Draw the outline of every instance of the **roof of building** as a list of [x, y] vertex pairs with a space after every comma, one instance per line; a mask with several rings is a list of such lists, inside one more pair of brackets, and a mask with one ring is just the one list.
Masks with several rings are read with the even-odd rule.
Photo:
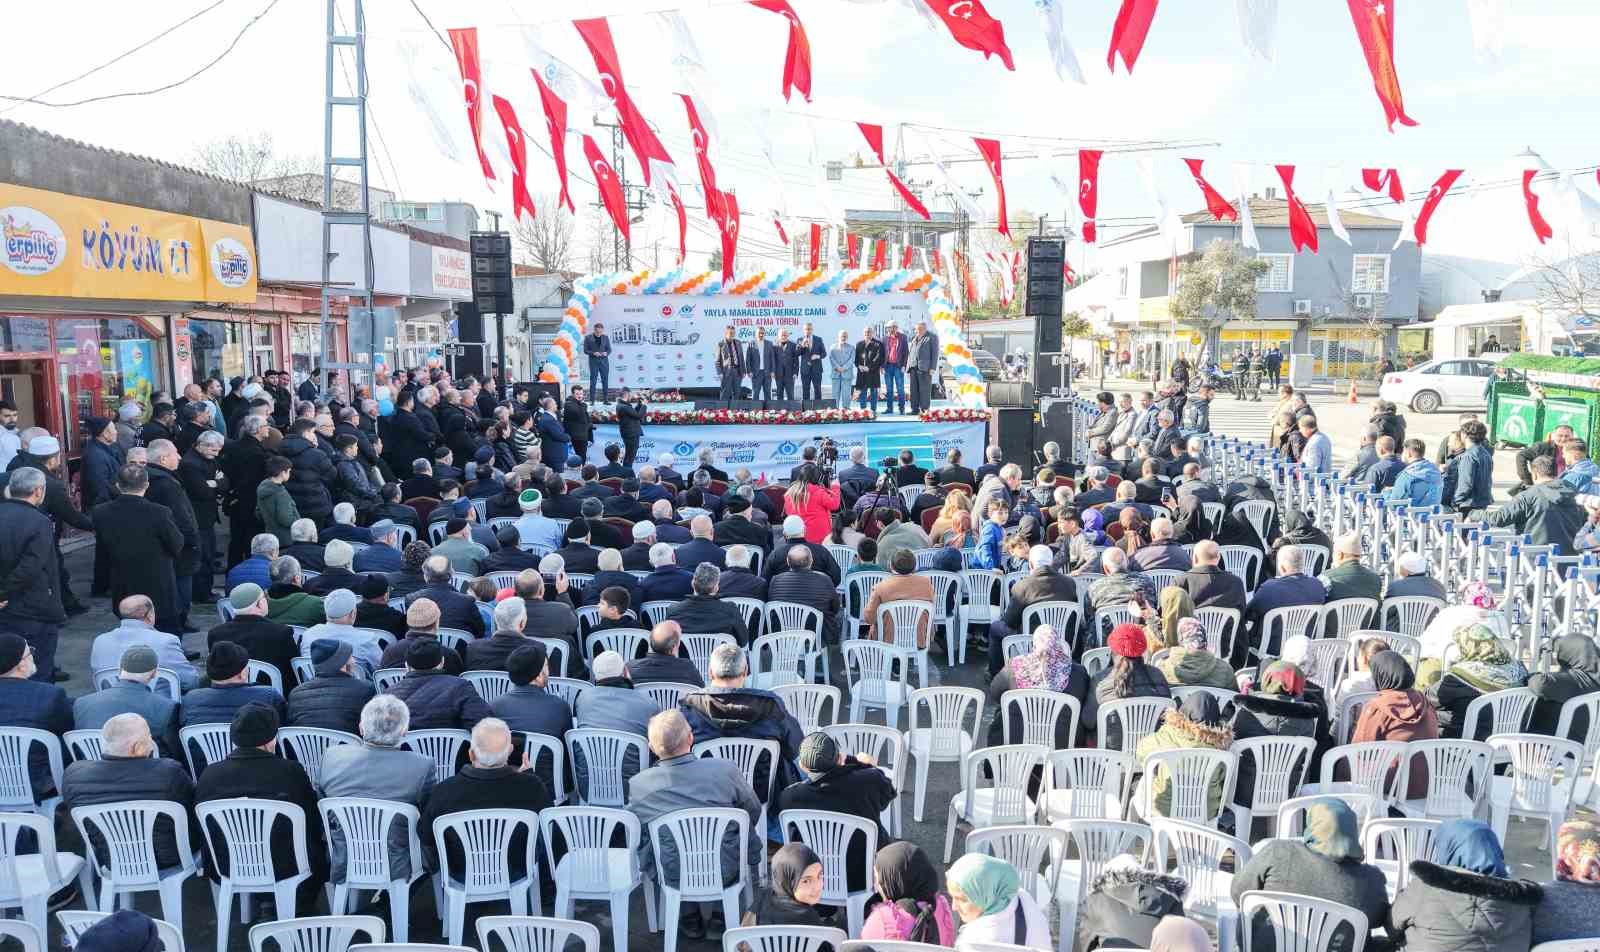
[[[1252, 198], [1249, 203], [1250, 216], [1255, 227], [1289, 227], [1289, 205], [1286, 199]], [[1359, 228], [1397, 230], [1401, 227], [1401, 222], [1392, 219], [1341, 209], [1338, 217], [1345, 228]], [[1326, 206], [1322, 204], [1307, 204], [1306, 208], [1314, 222], [1319, 228], [1328, 227]], [[1182, 215], [1182, 221], [1186, 224], [1212, 224], [1217, 222], [1206, 209]], [[1233, 224], [1224, 220], [1223, 224]]]
[[0, 132], [4, 132], [8, 127], [64, 144], [123, 159], [129, 159], [160, 167], [207, 178], [220, 183], [248, 187], [248, 183], [240, 182], [187, 166], [158, 158], [106, 147], [65, 136], [28, 124], [6, 119], [0, 119]]

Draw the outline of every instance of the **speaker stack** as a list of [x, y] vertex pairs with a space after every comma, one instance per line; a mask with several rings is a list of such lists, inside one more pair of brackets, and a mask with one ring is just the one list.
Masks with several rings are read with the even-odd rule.
[[1034, 386], [1038, 393], [1052, 392], [1062, 385], [1064, 360], [1062, 327], [1064, 292], [1065, 239], [1050, 237], [1029, 237], [1027, 244], [1027, 289], [1025, 301], [1025, 315], [1035, 318]]

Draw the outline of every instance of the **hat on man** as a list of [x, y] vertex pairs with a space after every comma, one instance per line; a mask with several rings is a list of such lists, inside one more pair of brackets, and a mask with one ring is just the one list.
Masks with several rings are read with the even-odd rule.
[[782, 524], [782, 531], [785, 538], [799, 538], [805, 536], [805, 524], [803, 519], [797, 515], [790, 515], [785, 518]]
[[524, 512], [534, 512], [540, 509], [542, 502], [542, 495], [538, 489], [528, 489], [521, 492], [518, 497], [519, 508]]
[[445, 526], [446, 534], [452, 536], [460, 532], [468, 527], [467, 520], [458, 516], [447, 520]]
[[250, 659], [247, 650], [237, 643], [224, 640], [217, 642], [212, 646], [206, 662], [207, 677], [212, 681], [222, 681], [234, 677], [246, 669]]
[[[86, 419], [84, 423], [84, 432], [92, 437], [97, 435], [104, 431], [106, 427], [110, 425], [111, 419], [101, 416], [93, 416]], [[29, 452], [34, 452], [31, 448]]]
[[60, 452], [61, 447], [59, 442], [54, 436], [44, 435], [30, 440], [27, 452], [31, 455], [41, 457], [50, 457]]
[[418, 638], [413, 641], [406, 652], [406, 665], [413, 670], [432, 670], [438, 668], [443, 662], [444, 658], [442, 645], [435, 638]]
[[580, 504], [580, 515], [585, 519], [599, 518], [603, 516], [603, 504], [598, 498], [592, 497], [585, 497]]
[[22, 661], [28, 649], [28, 644], [22, 636], [10, 632], [0, 633], [0, 673], [8, 672], [16, 668]]
[[248, 400], [252, 400], [262, 393], [263, 388], [258, 384], [252, 382], [246, 384], [240, 391], [242, 397]]
[[452, 504], [451, 511], [455, 517], [460, 518], [464, 520], [473, 509], [471, 500], [467, 498], [462, 498], [457, 500]]
[[341, 640], [330, 638], [320, 638], [313, 640], [309, 647], [309, 652], [316, 675], [327, 676], [338, 673], [353, 654], [351, 645]]
[[380, 519], [373, 523], [369, 528], [370, 537], [374, 540], [379, 540], [395, 530], [398, 526], [395, 522], [389, 519]]
[[725, 509], [731, 513], [739, 513], [748, 510], [751, 506], [750, 501], [737, 494], [733, 494], [727, 499]]
[[590, 530], [585, 519], [575, 519], [570, 522], [564, 531], [564, 538], [568, 541], [575, 541], [587, 538], [590, 534]]
[[255, 701], [244, 705], [236, 712], [230, 726], [230, 738], [235, 748], [258, 748], [275, 739], [280, 723], [279, 715], [272, 707]]
[[1427, 575], [1429, 566], [1426, 557], [1416, 551], [1406, 551], [1397, 560], [1397, 567], [1407, 576]]
[[625, 670], [626, 662], [620, 653], [613, 651], [606, 651], [597, 656], [591, 664], [591, 670], [597, 683], [602, 680], [623, 677]]
[[824, 772], [838, 764], [839, 748], [834, 738], [823, 732], [819, 731], [808, 735], [804, 738], [798, 754], [799, 766], [808, 773], [815, 774]]
[[520, 541], [520, 532], [514, 524], [505, 524], [497, 531], [496, 538], [502, 549], [516, 548]]
[[636, 543], [646, 541], [655, 535], [656, 527], [653, 522], [647, 521], [635, 522], [632, 528], [632, 538]]
[[494, 451], [492, 447], [486, 445], [479, 448], [474, 455], [473, 461], [481, 466], [492, 462], [494, 458]]
[[373, 599], [386, 596], [391, 588], [386, 577], [383, 573], [370, 573], [365, 576], [360, 594], [363, 599]]
[[532, 683], [546, 667], [547, 659], [547, 650], [542, 643], [534, 642], [515, 649], [507, 659], [507, 670], [511, 683], [515, 686], [524, 686]]
[[119, 662], [119, 669], [123, 672], [134, 674], [145, 674], [156, 670], [159, 662], [156, 652], [149, 645], [138, 644], [129, 646], [123, 653]]
[[158, 952], [164, 947], [154, 920], [149, 916], [134, 909], [123, 909], [99, 919], [80, 936], [74, 948], [82, 952]]
[[332, 590], [324, 599], [324, 610], [326, 619], [331, 622], [335, 619], [344, 617], [356, 611], [360, 600], [352, 590], [344, 588]]
[[235, 612], [249, 609], [256, 605], [264, 593], [260, 585], [250, 582], [245, 582], [235, 587], [229, 595], [229, 601]]

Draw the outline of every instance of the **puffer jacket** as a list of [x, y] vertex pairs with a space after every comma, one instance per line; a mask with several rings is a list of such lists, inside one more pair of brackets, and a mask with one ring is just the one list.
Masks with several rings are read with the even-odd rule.
[[359, 721], [362, 708], [376, 693], [372, 682], [344, 674], [337, 674], [329, 676], [318, 676], [293, 688], [288, 696], [288, 726], [333, 729], [359, 734]]
[[[799, 722], [786, 709], [781, 699], [773, 692], [747, 688], [722, 688], [713, 686], [683, 696], [679, 703], [696, 743], [724, 737], [734, 737], [777, 740], [779, 744], [779, 772], [776, 788], [780, 789], [800, 779], [793, 766], [803, 737]], [[757, 772], [755, 789], [767, 789], [764, 769]]]
[[493, 716], [492, 711], [471, 683], [459, 677], [438, 671], [412, 672], [392, 687], [390, 693], [406, 703], [410, 713], [410, 729], [455, 729], [470, 730], [482, 719]]
[[[1176, 708], [1166, 712], [1158, 729], [1140, 741], [1135, 752], [1135, 760], [1142, 763], [1151, 753], [1182, 749], [1207, 748], [1227, 750], [1233, 742], [1233, 732], [1225, 727], [1210, 727], [1190, 719]], [[1150, 794], [1155, 813], [1161, 816], [1170, 816], [1171, 798], [1171, 774], [1168, 770], [1152, 771], [1147, 770], [1141, 782], [1150, 785]], [[1220, 810], [1224, 791], [1225, 779], [1220, 771], [1212, 777], [1207, 797], [1208, 813], [1214, 815]]]
[[1425, 861], [1411, 862], [1411, 877], [1405, 890], [1398, 895], [1391, 906], [1388, 928], [1392, 938], [1408, 952], [1527, 952], [1531, 944], [1532, 912], [1542, 898], [1542, 888], [1535, 882], [1486, 876]]
[[[1171, 697], [1171, 692], [1164, 675], [1152, 665], [1141, 664], [1132, 673], [1124, 698], [1141, 697]], [[1090, 730], [1097, 730], [1099, 705], [1119, 698], [1113, 692], [1111, 677], [1115, 664], [1097, 674], [1084, 704], [1080, 720]], [[1122, 749], [1122, 730], [1120, 718], [1109, 720], [1104, 737], [1098, 738], [1098, 746], [1107, 749], [1118, 750]]]
[[[168, 801], [180, 805], [187, 816], [189, 845], [198, 849], [203, 842], [203, 835], [193, 815], [195, 796], [194, 785], [186, 768], [174, 760], [106, 756], [100, 760], [74, 762], [66, 767], [63, 778], [63, 800], [55, 814], [55, 832], [58, 850], [84, 855], [84, 844], [78, 826], [71, 818], [72, 810], [79, 807], [110, 804], [136, 800]], [[152, 843], [158, 867], [165, 869], [180, 864], [176, 836], [170, 821], [162, 817], [155, 822]], [[92, 837], [101, 865], [109, 865], [104, 842], [97, 832]]]
[[1232, 690], [1236, 689], [1237, 681], [1235, 673], [1226, 661], [1207, 651], [1176, 647], [1168, 650], [1167, 655], [1156, 665], [1171, 686], [1206, 686]]
[[[1326, 720], [1326, 712], [1320, 704], [1284, 696], [1257, 693], [1236, 696], [1233, 705], [1232, 731], [1236, 740], [1258, 737], [1310, 737], [1320, 741], [1319, 724]], [[1240, 757], [1234, 801], [1243, 806], [1251, 806], [1255, 782], [1255, 756]], [[1312, 763], [1302, 765], [1301, 782], [1311, 782], [1317, 778]]]
[[1414, 506], [1426, 507], [1440, 504], [1443, 496], [1443, 473], [1431, 460], [1419, 459], [1409, 463], [1400, 471], [1388, 493], [1388, 497], [1391, 501], [1408, 503]]
[[334, 467], [327, 454], [318, 446], [314, 446], [302, 436], [293, 435], [285, 438], [279, 448], [279, 453], [290, 461], [293, 467], [291, 477], [286, 485], [302, 518], [312, 519], [320, 526], [330, 522], [333, 504], [330, 490], [335, 478]]
[[1189, 886], [1182, 878], [1141, 869], [1105, 871], [1096, 878], [1079, 914], [1074, 949], [1078, 952], [1085, 952], [1107, 946], [1104, 940], [1115, 937], [1115, 946], [1150, 948], [1154, 927], [1166, 916], [1184, 916], [1183, 899]]
[[335, 467], [336, 477], [332, 492], [338, 502], [349, 502], [361, 515], [370, 513], [381, 503], [381, 499], [372, 486], [365, 467], [359, 458], [352, 459], [341, 456]]
[[293, 499], [285, 485], [270, 479], [263, 479], [258, 485], [256, 493], [257, 502], [255, 511], [266, 532], [270, 532], [278, 538], [281, 547], [292, 545], [291, 525], [300, 515]]

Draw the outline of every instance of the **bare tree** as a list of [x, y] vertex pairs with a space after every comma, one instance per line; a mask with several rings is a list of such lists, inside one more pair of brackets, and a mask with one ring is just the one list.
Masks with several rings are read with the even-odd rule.
[[519, 218], [511, 232], [517, 247], [532, 263], [548, 272], [564, 272], [571, 269], [574, 251], [575, 217], [558, 205], [554, 197], [549, 195], [539, 195], [534, 198], [535, 208], [543, 210], [531, 220]]
[[587, 270], [591, 273], [598, 273], [612, 270], [613, 254], [614, 227], [605, 211], [598, 206], [589, 206], [583, 217], [583, 243], [586, 247], [586, 256]]
[[1589, 252], [1561, 260], [1535, 259], [1528, 264], [1529, 278], [1535, 290], [1535, 296], [1541, 310], [1557, 317], [1600, 313], [1600, 253]]
[[303, 200], [320, 202], [322, 189], [321, 160], [314, 154], [288, 155], [277, 152], [270, 131], [262, 131], [252, 135], [219, 137], [199, 144], [192, 150], [191, 161], [198, 170], [242, 183], [255, 183], [277, 179], [276, 188]]

